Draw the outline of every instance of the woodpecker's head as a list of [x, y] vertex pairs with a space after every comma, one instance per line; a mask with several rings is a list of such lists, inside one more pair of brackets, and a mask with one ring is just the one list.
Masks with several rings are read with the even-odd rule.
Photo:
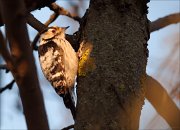
[[41, 40], [46, 40], [44, 41], [51, 40], [53, 37], [54, 39], [57, 35], [59, 38], [65, 38], [65, 31], [68, 27], [69, 28], [69, 26], [67, 27], [63, 27], [51, 26], [53, 27], [48, 27], [47, 29], [42, 32], [41, 33]]

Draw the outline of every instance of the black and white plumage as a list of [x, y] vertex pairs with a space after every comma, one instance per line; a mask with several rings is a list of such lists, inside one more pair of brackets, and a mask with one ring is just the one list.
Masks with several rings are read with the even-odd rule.
[[[72, 100], [72, 95], [75, 82], [75, 78], [77, 74], [78, 64], [78, 58], [76, 53], [69, 42], [65, 39], [65, 32], [66, 28], [62, 28], [55, 26], [49, 28], [41, 34], [40, 43], [38, 49], [41, 68], [44, 74], [44, 75], [47, 79], [52, 85], [57, 93], [62, 97], [63, 97], [64, 103], [67, 108], [74, 109], [73, 111], [75, 112], [75, 108], [74, 104]], [[73, 113], [71, 109], [72, 115]]]

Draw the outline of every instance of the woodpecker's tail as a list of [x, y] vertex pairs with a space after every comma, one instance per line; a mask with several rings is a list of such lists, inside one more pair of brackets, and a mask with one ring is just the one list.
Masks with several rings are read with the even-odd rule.
[[63, 99], [64, 103], [66, 107], [66, 108], [70, 109], [74, 120], [75, 120], [76, 115], [76, 111], [75, 104], [73, 98], [70, 93], [69, 90], [66, 94], [62, 95], [60, 95]]

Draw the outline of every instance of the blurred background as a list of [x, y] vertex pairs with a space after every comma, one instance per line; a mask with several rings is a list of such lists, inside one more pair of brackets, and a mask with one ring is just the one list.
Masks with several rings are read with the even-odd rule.
[[[151, 33], [151, 37], [148, 43], [149, 55], [147, 69], [147, 74], [148, 74], [156, 79], [162, 84], [176, 104], [180, 109], [180, 35], [180, 24], [173, 24], [158, 31]], [[42, 92], [45, 100], [45, 104], [49, 123], [51, 129], [60, 129], [65, 127], [74, 123], [70, 111], [66, 109], [61, 98], [56, 94], [54, 90], [51, 86], [49, 82], [45, 79], [43, 75], [39, 65], [38, 56], [37, 52], [33, 52], [36, 60], [37, 69]], [[0, 94], [0, 130], [9, 130], [26, 129], [25, 119], [23, 114], [21, 102], [17, 86], [14, 84], [13, 88], [4, 92]], [[145, 99], [145, 104], [143, 107], [140, 120], [140, 128], [138, 128], [142, 130], [149, 129], [155, 130], [164, 129], [170, 129], [170, 128], [163, 118], [161, 118], [149, 102]], [[149, 12], [148, 17], [151, 22], [159, 18], [173, 13], [180, 12], [180, 0], [151, 0], [148, 5], [149, 7]], [[69, 11], [82, 17], [89, 5], [89, 0], [60, 0], [55, 2]], [[65, 16], [61, 16], [55, 21], [50, 25], [56, 25], [64, 27], [66, 26], [70, 26], [67, 31], [68, 34], [72, 34], [79, 29], [79, 23]], [[53, 12], [48, 9], [50, 8], [44, 8], [32, 12], [34, 16], [42, 22], [45, 23]], [[5, 73], [5, 71], [1, 69], [0, 74], [0, 88], [12, 81], [12, 75], [9, 73]], [[33, 40], [37, 33], [38, 32], [29, 26], [28, 26], [30, 40]], [[2, 59], [0, 56], [0, 64], [4, 64]], [[1, 27], [2, 31], [5, 28]]]

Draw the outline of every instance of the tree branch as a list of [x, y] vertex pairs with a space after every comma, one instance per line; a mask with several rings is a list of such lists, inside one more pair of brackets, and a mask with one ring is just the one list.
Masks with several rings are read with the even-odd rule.
[[[52, 3], [56, 1], [57, 0], [24, 0], [26, 7], [28, 12], [30, 12], [34, 10], [39, 9], [51, 4]], [[0, 14], [0, 26], [2, 26], [4, 24], [2, 18]], [[1, 11], [1, 7], [0, 9]]]
[[51, 3], [53, 4], [49, 5], [49, 8], [52, 10], [56, 13], [60, 15], [64, 15], [69, 17], [79, 22], [81, 22], [81, 18], [79, 16], [75, 16], [73, 15], [68, 11], [61, 7], [55, 3]]
[[58, 18], [59, 14], [55, 13], [53, 13], [50, 17], [45, 23], [46, 26], [50, 25], [50, 24], [56, 20]]
[[37, 75], [32, 49], [30, 47], [29, 43], [30, 43], [27, 31], [26, 22], [26, 10], [25, 6], [24, 1], [20, 0], [0, 0], [0, 3], [1, 15], [6, 26], [5, 27], [11, 53], [11, 57], [13, 58], [13, 68], [14, 66], [15, 70], [11, 70], [11, 67], [10, 69], [18, 86], [22, 102], [28, 130], [49, 130], [48, 122], [47, 119], [45, 111], [43, 99], [38, 80]]
[[1, 66], [0, 64], [0, 69], [4, 69], [6, 72], [7, 74], [9, 71], [9, 70], [6, 64], [2, 64]]
[[9, 69], [6, 67], [8, 66], [4, 64], [0, 64], [0, 69], [6, 69], [4, 70]]
[[25, 5], [28, 11], [32, 11], [38, 9], [39, 9], [51, 4], [52, 3], [56, 1], [57, 0], [23, 0], [25, 1]]
[[146, 97], [149, 102], [153, 105], [156, 110], [167, 122], [171, 127], [172, 129], [179, 128], [180, 128], [179, 119], [180, 121], [180, 111], [176, 105], [170, 97], [167, 92], [159, 82], [153, 78], [149, 76], [147, 76], [146, 89]]
[[45, 31], [44, 30], [48, 27], [46, 26], [38, 20], [30, 13], [29, 14], [27, 17], [27, 20], [28, 24], [39, 32]]
[[15, 80], [12, 80], [11, 82], [4, 87], [2, 88], [0, 88], [0, 93], [1, 93], [8, 89], [12, 89], [13, 85], [15, 82]]
[[171, 24], [175, 24], [179, 22], [180, 22], [180, 13], [177, 13], [173, 14], [166, 16], [162, 18], [160, 18], [152, 22], [151, 21], [150, 28], [150, 32], [153, 32], [158, 30]]

